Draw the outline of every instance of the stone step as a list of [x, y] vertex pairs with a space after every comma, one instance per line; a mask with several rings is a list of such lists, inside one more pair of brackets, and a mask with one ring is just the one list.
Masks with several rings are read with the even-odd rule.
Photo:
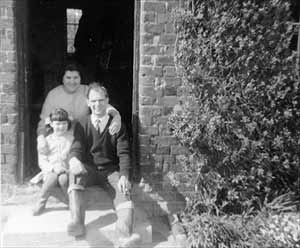
[[[70, 220], [70, 214], [67, 205], [61, 202], [50, 200], [46, 207], [46, 211], [40, 216], [32, 216], [32, 210], [33, 204], [27, 205], [11, 205], [2, 207], [5, 211], [7, 217], [1, 232], [1, 247], [52, 247], [99, 247], [115, 247], [117, 239], [114, 231], [116, 218], [111, 199], [105, 191], [98, 187], [87, 188], [85, 193], [86, 213], [86, 217], [85, 224], [87, 229], [87, 233], [84, 239], [80, 240], [76, 240], [72, 237], [68, 236], [66, 232], [66, 227]], [[152, 243], [152, 226], [144, 213], [141, 209], [136, 208], [135, 213], [134, 232], [139, 233], [142, 238], [141, 245], [146, 246]]]
[[[29, 247], [38, 246], [36, 247], [51, 245], [69, 247], [74, 247], [74, 245], [82, 247], [100, 247], [105, 244], [105, 247], [113, 247], [116, 243], [117, 238], [114, 231], [115, 227], [116, 216], [113, 209], [101, 210], [87, 210], [85, 223], [87, 232], [86, 237], [82, 240], [76, 240], [72, 237], [68, 236], [66, 232], [66, 226], [70, 219], [70, 214], [67, 208], [63, 206], [54, 208], [49, 208], [41, 216], [32, 216], [31, 212], [32, 206], [15, 206], [10, 208], [8, 215], [7, 221], [4, 225], [2, 235], [2, 247]], [[139, 233], [142, 238], [142, 244], [150, 244], [152, 241], [152, 228], [149, 222], [142, 222], [137, 213], [136, 215], [134, 228], [134, 232]]]

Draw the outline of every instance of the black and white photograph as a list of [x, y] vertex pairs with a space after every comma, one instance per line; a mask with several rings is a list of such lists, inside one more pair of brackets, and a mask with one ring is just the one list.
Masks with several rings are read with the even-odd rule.
[[296, 0], [0, 0], [0, 153], [1, 157], [0, 182], [0, 248], [274, 248], [300, 248], [300, 2]]

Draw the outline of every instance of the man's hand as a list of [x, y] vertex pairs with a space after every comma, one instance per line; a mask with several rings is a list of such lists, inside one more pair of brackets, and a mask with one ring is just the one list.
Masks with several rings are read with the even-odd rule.
[[47, 153], [49, 148], [46, 141], [45, 137], [43, 135], [39, 135], [37, 139], [37, 149], [40, 154], [45, 154]]
[[118, 185], [118, 187], [121, 192], [121, 193], [125, 194], [125, 195], [130, 193], [131, 185], [131, 184], [126, 176], [122, 175], [119, 180]]
[[87, 172], [86, 169], [85, 169], [83, 164], [75, 157], [74, 157], [70, 159], [69, 164], [69, 169], [70, 173], [75, 174], [73, 175], [78, 175], [85, 174]]

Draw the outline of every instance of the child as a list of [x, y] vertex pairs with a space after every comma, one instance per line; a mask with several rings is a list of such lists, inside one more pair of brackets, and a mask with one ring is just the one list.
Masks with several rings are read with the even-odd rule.
[[68, 161], [67, 161], [69, 152], [73, 141], [74, 140], [73, 133], [70, 129], [71, 127], [71, 122], [68, 116], [68, 113], [63, 109], [57, 108], [49, 115], [51, 132], [45, 139], [46, 145], [42, 152], [38, 150], [38, 157], [39, 167], [41, 168], [43, 176], [43, 184], [40, 198], [37, 204], [33, 210], [33, 214], [34, 216], [42, 214], [45, 208], [46, 203], [50, 195], [51, 189], [58, 185], [59, 185], [66, 197], [67, 196], [68, 178]]

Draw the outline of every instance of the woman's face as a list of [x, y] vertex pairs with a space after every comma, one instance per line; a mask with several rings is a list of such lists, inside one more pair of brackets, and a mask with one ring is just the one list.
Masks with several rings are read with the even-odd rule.
[[69, 93], [75, 93], [79, 87], [81, 82], [81, 78], [79, 72], [77, 71], [66, 71], [63, 77], [63, 81], [64, 89]]

